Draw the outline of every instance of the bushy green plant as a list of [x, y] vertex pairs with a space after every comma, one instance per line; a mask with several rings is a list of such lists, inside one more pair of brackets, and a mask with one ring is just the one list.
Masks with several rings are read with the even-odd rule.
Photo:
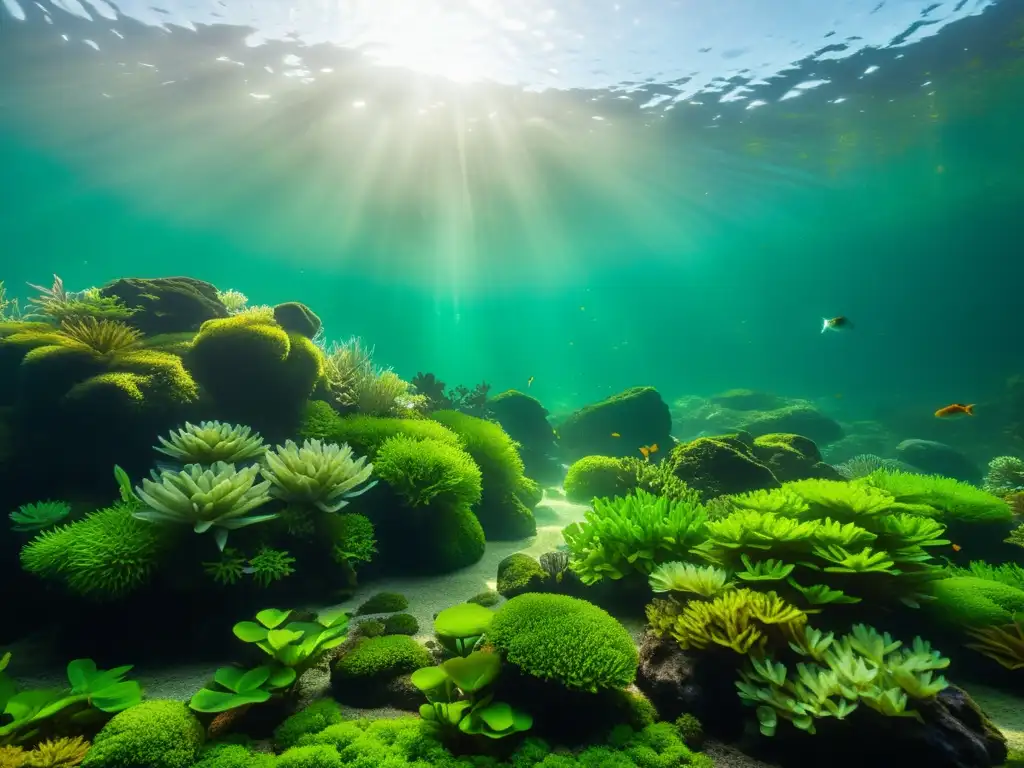
[[339, 704], [331, 698], [317, 700], [301, 710], [291, 715], [275, 728], [273, 736], [275, 745], [280, 749], [284, 750], [296, 745], [303, 736], [316, 733], [333, 724], [343, 722], [343, 717]]
[[150, 768], [191, 768], [197, 759], [204, 742], [204, 730], [183, 702], [157, 699], [147, 701], [120, 712], [111, 719], [96, 736], [92, 746], [81, 765], [85, 768], [125, 768], [139, 766]]
[[480, 502], [482, 476], [479, 468], [468, 453], [457, 446], [431, 439], [417, 439], [403, 434], [386, 439], [375, 459], [377, 473], [410, 507], [417, 508], [435, 504], [449, 507], [472, 506]]
[[946, 524], [956, 523], [969, 525], [984, 524], [1005, 524], [1011, 520], [1012, 514], [1005, 500], [967, 483], [937, 475], [926, 475], [886, 470], [879, 470], [859, 481], [867, 485], [884, 491], [894, 497], [895, 501], [905, 509], [916, 514], [939, 515]]
[[415, 635], [419, 630], [419, 624], [416, 618], [410, 614], [406, 613], [397, 613], [386, 618], [384, 622], [384, 627], [387, 634], [392, 635]]
[[290, 440], [264, 455], [263, 475], [270, 484], [270, 495], [291, 504], [309, 504], [325, 512], [337, 512], [348, 504], [348, 500], [370, 490], [377, 482], [367, 483], [373, 471], [373, 464], [368, 464], [365, 456], [354, 459], [352, 448], [347, 445], [327, 444], [315, 439], [308, 439], [300, 446]]
[[362, 679], [394, 676], [409, 673], [432, 662], [431, 654], [421, 645], [407, 635], [386, 635], [378, 637], [364, 638], [360, 640], [339, 658], [334, 667], [335, 674], [342, 679]]
[[376, 463], [379, 450], [388, 439], [399, 435], [418, 440], [430, 439], [439, 441], [455, 447], [463, 447], [462, 441], [456, 434], [436, 421], [419, 418], [389, 418], [355, 414], [342, 417], [328, 403], [313, 401], [306, 405], [300, 430], [301, 437], [308, 439], [318, 439], [325, 442], [350, 445], [357, 454], [366, 456]]
[[461, 656], [468, 655], [491, 626], [495, 613], [482, 605], [468, 602], [447, 608], [438, 613], [434, 621], [434, 633], [438, 640], [449, 652]]
[[595, 498], [611, 498], [625, 495], [632, 489], [629, 485], [620, 459], [606, 456], [586, 456], [572, 463], [569, 467], [563, 486], [566, 496], [570, 501], [588, 504]]
[[1002, 496], [1019, 489], [1024, 488], [1024, 460], [1015, 456], [998, 456], [989, 461], [982, 488], [991, 495]]
[[171, 431], [168, 438], [158, 437], [159, 445], [153, 446], [155, 450], [184, 464], [212, 464], [216, 462], [234, 463], [257, 459], [265, 454], [267, 449], [259, 433], [253, 433], [250, 427], [211, 421], [202, 421], [198, 426], [186, 421], [183, 427]]
[[711, 566], [697, 566], [688, 563], [670, 562], [656, 567], [652, 573], [649, 580], [652, 590], [657, 593], [673, 592], [690, 594], [705, 598], [713, 598], [732, 586], [728, 574], [725, 570]]
[[603, 689], [625, 688], [634, 682], [638, 664], [638, 652], [630, 635], [620, 623], [600, 608], [583, 600], [561, 595], [528, 593], [509, 599], [495, 615], [490, 627], [485, 630], [487, 642], [502, 652], [504, 659], [529, 675], [557, 683], [571, 689], [593, 692]]
[[675, 501], [639, 490], [627, 497], [612, 499], [595, 499], [592, 510], [588, 511], [583, 522], [573, 523], [563, 529], [563, 536], [568, 546], [571, 558], [570, 566], [585, 584], [593, 584], [605, 579], [617, 580], [632, 574], [648, 576], [658, 564], [689, 559], [691, 549], [704, 539], [707, 512], [694, 495], [685, 500]]
[[358, 608], [356, 612], [357, 615], [364, 615], [386, 613], [391, 613], [403, 610], [409, 606], [408, 599], [400, 593], [390, 592], [378, 592], [365, 600]]
[[276, 760], [275, 755], [259, 752], [254, 752], [245, 746], [239, 744], [221, 743], [212, 745], [203, 752], [199, 760], [192, 768], [275, 768]]
[[67, 517], [71, 510], [71, 506], [64, 502], [54, 501], [44, 501], [24, 505], [9, 513], [12, 530], [20, 532], [35, 532], [55, 526]]
[[1024, 567], [1013, 563], [1005, 563], [998, 565], [993, 565], [983, 561], [975, 561], [971, 560], [966, 568], [952, 567], [948, 570], [951, 576], [970, 576], [1000, 583], [1019, 589], [1024, 590]]
[[16, 683], [5, 673], [12, 653], [6, 652], [0, 660], [0, 746], [21, 743], [32, 739], [44, 729], [57, 729], [56, 723], [87, 723], [97, 712], [116, 713], [139, 704], [142, 694], [139, 682], [124, 679], [133, 666], [129, 665], [103, 671], [90, 659], [75, 659], [67, 665], [68, 686], [63, 688], [18, 690]]

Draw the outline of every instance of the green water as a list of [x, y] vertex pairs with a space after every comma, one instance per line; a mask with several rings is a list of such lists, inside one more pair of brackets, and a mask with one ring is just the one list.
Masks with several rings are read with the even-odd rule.
[[[998, 393], [1019, 364], [1024, 327], [1019, 321], [1022, 96], [1021, 7], [1004, 1], [912, 45], [801, 65], [792, 80], [828, 77], [831, 83], [784, 101], [779, 86], [753, 92], [770, 102], [753, 110], [708, 91], [668, 110], [642, 106], [650, 96], [594, 87], [536, 91], [499, 83], [465, 83], [398, 67], [337, 69], [335, 77], [296, 78], [272, 91], [263, 65], [281, 76], [286, 42], [246, 48], [231, 26], [157, 33], [140, 25], [121, 23], [122, 51], [95, 34], [99, 49], [62, 42], [37, 19], [4, 22], [1, 59], [21, 65], [0, 105], [0, 157], [6, 199], [0, 218], [6, 284], [47, 283], [54, 272], [76, 289], [124, 276], [192, 275], [244, 293], [255, 303], [303, 300], [322, 316], [330, 338], [362, 337], [404, 377], [431, 370], [447, 382], [525, 388], [557, 413], [634, 384], [654, 384], [667, 398], [740, 386], [837, 401], [833, 408], [867, 409], [884, 402], [973, 402]], [[855, 320], [855, 334], [821, 337], [820, 318], [840, 313]], [[101, 26], [56, 10], [55, 26], [81, 38]], [[317, 46], [297, 49], [310, 72], [334, 54]], [[246, 74], [216, 55], [248, 60]]]

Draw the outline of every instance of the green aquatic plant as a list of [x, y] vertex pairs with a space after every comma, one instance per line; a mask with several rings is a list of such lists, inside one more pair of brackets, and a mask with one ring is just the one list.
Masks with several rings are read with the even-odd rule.
[[411, 507], [416, 508], [435, 504], [452, 507], [473, 505], [479, 502], [482, 492], [480, 469], [467, 452], [457, 446], [430, 439], [419, 439], [403, 435], [397, 435], [387, 439], [380, 448], [374, 464], [377, 474]]
[[0, 711], [4, 716], [0, 721], [0, 746], [22, 743], [35, 737], [43, 727], [54, 722], [71, 723], [87, 720], [90, 709], [108, 713], [115, 713], [138, 704], [142, 696], [141, 687], [136, 681], [126, 680], [125, 676], [133, 667], [129, 665], [101, 671], [92, 659], [75, 659], [67, 665], [68, 686], [61, 688], [18, 690], [17, 685], [5, 672], [12, 656], [9, 652], [0, 657]]
[[988, 464], [982, 487], [987, 492], [996, 496], [1002, 496], [1019, 489], [1024, 488], [1024, 460], [1014, 456], [1000, 456], [992, 459]]
[[373, 595], [362, 603], [356, 611], [356, 615], [364, 615], [384, 613], [392, 613], [406, 609], [409, 605], [408, 600], [405, 596], [399, 593], [389, 592], [378, 592]]
[[858, 482], [884, 491], [894, 497], [899, 509], [915, 514], [939, 518], [946, 524], [956, 523], [969, 525], [982, 524], [1004, 524], [1010, 521], [1012, 516], [1006, 501], [972, 485], [954, 479], [936, 475], [924, 475], [880, 469]]
[[263, 546], [248, 562], [248, 570], [259, 585], [265, 588], [274, 582], [279, 581], [294, 573], [292, 566], [297, 560], [286, 551]]
[[152, 480], [144, 479], [141, 487], [135, 487], [135, 496], [145, 507], [133, 513], [137, 519], [158, 524], [182, 524], [191, 526], [197, 534], [213, 529], [218, 549], [224, 550], [229, 531], [275, 519], [278, 514], [249, 515], [252, 511], [270, 501], [270, 481], [255, 483], [261, 468], [255, 465], [238, 470], [232, 464], [216, 462], [207, 468], [197, 464], [188, 465], [181, 471], [164, 470], [158, 476], [154, 471]]
[[410, 383], [402, 379], [390, 369], [377, 367], [373, 360], [374, 347], [366, 347], [358, 337], [353, 337], [344, 342], [334, 342], [331, 347], [324, 349], [325, 365], [325, 375], [328, 389], [337, 403], [343, 406], [355, 409], [358, 413], [376, 416], [395, 416], [426, 408], [427, 401], [426, 397], [414, 393]]
[[141, 332], [118, 320], [100, 319], [93, 317], [85, 317], [75, 320], [66, 320], [61, 323], [60, 333], [71, 342], [99, 356], [109, 356], [132, 349], [137, 346], [142, 338]]
[[23, 314], [17, 298], [8, 300], [4, 281], [0, 280], [0, 323], [15, 322], [21, 320]]
[[236, 314], [246, 309], [249, 301], [248, 297], [244, 294], [236, 290], [231, 289], [223, 291], [217, 290], [217, 299], [222, 303], [229, 314]]
[[36, 532], [57, 525], [69, 515], [71, 508], [67, 503], [58, 501], [43, 501], [24, 505], [9, 513], [12, 530], [20, 532]]
[[421, 705], [419, 712], [424, 720], [437, 723], [442, 729], [451, 729], [467, 735], [482, 735], [493, 740], [528, 730], [534, 725], [532, 717], [504, 702], [495, 701], [492, 688], [501, 674], [502, 660], [498, 653], [483, 651], [475, 651], [466, 656], [450, 659], [439, 665], [420, 668], [411, 674], [411, 683], [427, 696], [428, 703]]
[[971, 561], [966, 568], [952, 567], [948, 570], [951, 576], [970, 576], [1004, 584], [1024, 591], [1024, 567], [1013, 563], [1005, 563], [998, 565], [992, 565], [984, 561]]
[[728, 574], [725, 570], [711, 566], [697, 566], [688, 563], [668, 562], [657, 566], [650, 575], [649, 582], [653, 592], [659, 593], [674, 592], [689, 593], [704, 598], [712, 598], [731, 587]]
[[977, 642], [966, 644], [966, 647], [976, 651], [992, 659], [1008, 670], [1024, 669], [1024, 614], [1019, 618], [1015, 615], [1008, 625], [973, 628], [968, 628], [965, 632]]
[[1008, 537], [1004, 541], [1005, 543], [1009, 543], [1017, 546], [1024, 547], [1024, 524], [1021, 524], [1011, 531]]
[[466, 656], [471, 652], [490, 627], [495, 616], [494, 612], [479, 604], [467, 602], [444, 609], [434, 618], [434, 633], [441, 645], [458, 656]]
[[55, 274], [51, 288], [28, 283], [29, 287], [37, 291], [37, 295], [28, 299], [29, 311], [25, 316], [35, 319], [42, 319], [58, 324], [68, 321], [88, 319], [126, 320], [138, 310], [129, 308], [117, 298], [102, 296], [98, 289], [93, 288], [71, 293], [65, 289], [62, 279]]
[[226, 547], [221, 553], [221, 557], [217, 560], [202, 563], [203, 570], [216, 582], [223, 585], [233, 585], [239, 582], [246, 573], [247, 561], [238, 551], [230, 547]]
[[337, 512], [348, 504], [348, 500], [370, 490], [377, 482], [365, 484], [373, 472], [373, 464], [368, 464], [365, 456], [353, 460], [352, 448], [347, 445], [326, 444], [316, 439], [306, 439], [301, 447], [289, 440], [265, 454], [263, 475], [270, 484], [270, 493], [274, 497], [292, 504], [299, 503], [309, 504], [325, 512]]
[[[73, 768], [81, 763], [90, 747], [90, 743], [80, 736], [76, 736], [72, 738], [66, 737], [48, 739], [37, 744], [31, 751], [26, 753], [24, 757], [24, 768]], [[1, 758], [0, 765], [4, 765]]]
[[332, 543], [331, 555], [333, 560], [347, 569], [353, 577], [357, 564], [371, 562], [377, 551], [375, 529], [373, 523], [364, 515], [350, 513], [330, 517], [328, 522]]
[[198, 426], [186, 421], [184, 427], [171, 431], [168, 438], [158, 437], [159, 445], [153, 447], [156, 451], [186, 464], [212, 464], [216, 462], [236, 463], [259, 458], [265, 454], [267, 449], [263, 444], [263, 438], [257, 433], [253, 434], [250, 427], [228, 424], [217, 421], [203, 421]]
[[690, 549], [704, 538], [707, 521], [707, 511], [694, 499], [675, 501], [639, 490], [626, 497], [611, 499], [595, 499], [592, 509], [585, 513], [585, 521], [571, 524], [562, 531], [571, 557], [570, 566], [585, 584], [594, 584], [606, 578], [616, 580], [631, 574], [647, 576], [661, 563], [688, 560]]

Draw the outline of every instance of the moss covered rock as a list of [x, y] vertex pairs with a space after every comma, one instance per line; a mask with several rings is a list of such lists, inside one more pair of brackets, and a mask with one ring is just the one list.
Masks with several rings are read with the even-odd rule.
[[518, 443], [526, 474], [530, 477], [542, 482], [556, 481], [559, 474], [555, 432], [548, 420], [548, 412], [538, 399], [516, 390], [508, 390], [489, 400], [487, 405], [495, 419], [512, 439]]
[[690, 488], [698, 492], [705, 501], [722, 495], [743, 493], [754, 490], [775, 488], [782, 485], [769, 468], [754, 457], [753, 452], [738, 439], [699, 438], [694, 441], [676, 446], [667, 460], [670, 471]]
[[586, 456], [577, 460], [569, 467], [563, 486], [568, 500], [587, 505], [595, 498], [611, 498], [628, 494], [632, 488], [621, 463], [620, 459], [607, 456]]
[[407, 676], [417, 669], [435, 664], [429, 651], [408, 635], [399, 634], [359, 639], [334, 663], [332, 678], [335, 694], [339, 701], [357, 706], [380, 706], [385, 704], [412, 709], [421, 704], [421, 697], [405, 695], [410, 687], [404, 682], [395, 683], [396, 679]]
[[830, 465], [823, 462], [819, 451], [813, 440], [799, 435], [780, 433], [773, 433], [755, 438], [751, 446], [754, 457], [769, 468], [780, 482], [814, 478], [839, 480], [843, 479], [839, 472]]
[[149, 700], [116, 714], [97, 735], [81, 766], [87, 768], [191, 768], [197, 760], [204, 742], [204, 729], [184, 702], [165, 700]]
[[497, 570], [497, 592], [503, 596], [509, 598], [528, 592], [534, 592], [543, 591], [543, 587], [548, 578], [548, 574], [536, 559], [523, 553], [515, 553], [503, 559], [499, 564]]
[[709, 398], [710, 402], [722, 408], [739, 411], [766, 411], [784, 407], [786, 403], [785, 399], [773, 394], [755, 390], [740, 388], [728, 390], [717, 394]]
[[299, 302], [287, 302], [274, 306], [273, 311], [274, 319], [283, 329], [291, 333], [297, 333], [312, 340], [322, 328], [322, 321], [308, 306]]
[[480, 470], [482, 478], [482, 496], [473, 508], [489, 540], [519, 540], [536, 534], [536, 525], [532, 510], [525, 502], [530, 501], [535, 505], [537, 501], [524, 475], [524, 466], [514, 441], [498, 424], [456, 411], [439, 411], [432, 414], [431, 418], [441, 423], [457, 435]]
[[798, 404], [765, 411], [751, 411], [747, 417], [741, 420], [737, 427], [756, 437], [774, 433], [785, 433], [805, 436], [820, 446], [829, 444], [842, 438], [844, 434], [842, 427], [834, 420], [812, 406], [805, 404]]
[[559, 443], [563, 456], [572, 461], [591, 455], [602, 455], [616, 457], [637, 456], [639, 447], [657, 444], [664, 452], [671, 444], [671, 418], [668, 406], [654, 387], [635, 387], [596, 403], [587, 406], [569, 416], [558, 428]]
[[435, 440], [457, 448], [463, 448], [462, 440], [451, 430], [434, 420], [417, 418], [407, 419], [361, 415], [342, 416], [324, 401], [310, 401], [305, 406], [299, 431], [301, 437], [321, 440], [338, 444], [348, 443], [357, 455], [365, 455], [374, 461], [379, 450], [389, 438], [400, 436], [416, 440]]
[[940, 475], [971, 483], [978, 483], [983, 475], [980, 467], [960, 451], [944, 443], [930, 440], [910, 439], [897, 444], [895, 451], [895, 458], [918, 469], [924, 473]]
[[196, 331], [208, 320], [228, 317], [228, 311], [218, 297], [216, 288], [210, 283], [187, 277], [172, 277], [168, 278], [123, 278], [107, 284], [100, 289], [101, 297], [118, 299], [129, 308], [136, 310], [129, 319], [129, 323], [147, 335], [152, 335]]

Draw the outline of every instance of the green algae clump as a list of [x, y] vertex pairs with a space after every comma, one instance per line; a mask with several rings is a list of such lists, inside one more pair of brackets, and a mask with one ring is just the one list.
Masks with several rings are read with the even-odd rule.
[[149, 700], [118, 713], [97, 734], [89, 751], [81, 764], [82, 768], [191, 768], [197, 760], [204, 742], [204, 729], [184, 702], [165, 700]]

